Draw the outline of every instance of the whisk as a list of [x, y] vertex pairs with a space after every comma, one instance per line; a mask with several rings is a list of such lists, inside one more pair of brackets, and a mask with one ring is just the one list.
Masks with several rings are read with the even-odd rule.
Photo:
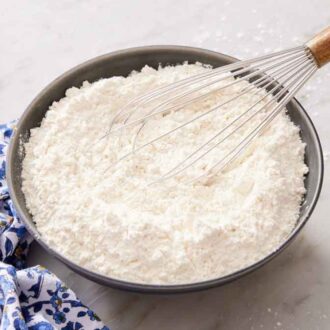
[[[317, 70], [330, 61], [330, 26], [304, 45], [253, 59], [237, 62], [201, 73], [153, 90], [132, 100], [117, 112], [113, 118], [108, 133], [119, 132], [126, 128], [137, 126], [137, 132], [134, 137], [131, 151], [120, 158], [118, 162], [139, 152], [148, 146], [210, 114], [218, 111], [235, 100], [250, 92], [263, 90], [256, 102], [246, 110], [240, 114], [213, 136], [199, 146], [172, 168], [155, 181], [157, 182], [171, 178], [186, 170], [199, 161], [215, 148], [219, 148], [230, 137], [241, 129], [262, 111], [266, 111], [266, 115], [253, 129], [249, 131], [229, 150], [214, 164], [203, 173], [192, 180], [198, 180], [203, 177], [209, 177], [223, 170], [245, 150], [271, 123], [274, 119], [287, 105], [306, 82]], [[196, 101], [202, 100], [216, 91], [224, 90], [230, 86], [244, 84], [239, 94], [211, 107], [204, 112], [140, 145], [137, 145], [137, 141], [142, 131], [150, 119], [164, 116], [169, 113], [180, 110]], [[146, 113], [138, 110], [148, 108]]]

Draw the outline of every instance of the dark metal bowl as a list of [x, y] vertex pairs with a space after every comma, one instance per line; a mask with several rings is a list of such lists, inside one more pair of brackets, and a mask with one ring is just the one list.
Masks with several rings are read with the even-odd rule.
[[136, 48], [115, 52], [92, 59], [70, 70], [58, 78], [41, 91], [26, 110], [18, 122], [16, 131], [12, 138], [7, 159], [7, 177], [10, 194], [18, 214], [24, 222], [28, 230], [37, 242], [51, 254], [81, 275], [101, 284], [121, 289], [133, 291], [155, 293], [173, 293], [197, 291], [221, 285], [238, 278], [260, 267], [277, 255], [295, 238], [309, 218], [317, 202], [321, 190], [323, 175], [323, 160], [320, 142], [316, 131], [311, 120], [300, 104], [294, 99], [288, 106], [288, 112], [293, 122], [300, 126], [302, 139], [306, 144], [306, 154], [305, 161], [309, 168], [309, 173], [305, 180], [305, 186], [307, 191], [296, 227], [288, 238], [278, 249], [255, 264], [223, 277], [197, 283], [173, 285], [155, 285], [141, 284], [123, 281], [102, 275], [79, 266], [48, 246], [40, 235], [26, 206], [24, 195], [21, 188], [21, 180], [22, 160], [24, 156], [19, 150], [20, 139], [28, 141], [30, 129], [39, 126], [47, 110], [53, 101], [64, 97], [65, 90], [73, 86], [81, 86], [82, 82], [86, 80], [93, 82], [99, 79], [119, 75], [127, 76], [132, 70], [139, 70], [146, 64], [156, 68], [160, 64], [177, 64], [186, 61], [193, 63], [197, 61], [217, 67], [236, 61], [234, 58], [218, 53], [202, 49], [177, 46], [153, 46]]

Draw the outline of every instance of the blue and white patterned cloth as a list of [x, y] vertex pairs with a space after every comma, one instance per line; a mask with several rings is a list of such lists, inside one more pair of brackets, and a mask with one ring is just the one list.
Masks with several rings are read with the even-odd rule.
[[94, 313], [79, 301], [73, 291], [67, 288], [56, 276], [46, 269], [40, 266], [24, 268], [29, 246], [32, 240], [21, 221], [17, 216], [10, 198], [5, 178], [5, 158], [14, 123], [6, 125], [0, 125], [0, 323], [0, 330], [28, 330], [51, 330], [55, 329], [68, 330], [94, 330], [98, 329], [109, 330]]

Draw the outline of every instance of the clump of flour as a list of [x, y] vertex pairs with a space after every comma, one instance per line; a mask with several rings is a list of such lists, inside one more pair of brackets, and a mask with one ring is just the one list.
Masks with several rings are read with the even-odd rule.
[[[236, 271], [257, 261], [276, 249], [286, 238], [295, 226], [304, 192], [304, 174], [308, 171], [304, 161], [304, 145], [299, 136], [299, 130], [283, 111], [272, 124], [227, 171], [217, 174], [210, 183], [196, 182], [188, 184], [187, 179], [193, 178], [221, 158], [222, 153], [231, 148], [243, 137], [234, 134], [226, 143], [190, 169], [169, 180], [145, 188], [145, 183], [154, 180], [177, 164], [187, 154], [198, 147], [260, 98], [255, 92], [247, 93], [224, 106], [222, 110], [204, 118], [166, 137], [118, 163], [120, 158], [131, 150], [134, 135], [131, 128], [103, 138], [115, 113], [133, 98], [154, 88], [211, 69], [203, 66], [185, 64], [155, 69], [146, 66], [141, 72], [134, 72], [128, 77], [115, 77], [91, 83], [85, 82], [81, 88], [70, 88], [63, 99], [52, 104], [39, 128], [32, 129], [30, 139], [25, 145], [26, 155], [23, 164], [23, 189], [28, 207], [44, 240], [74, 262], [93, 271], [120, 279], [142, 283], [165, 284], [187, 283], [215, 278]], [[179, 111], [170, 113], [165, 117], [151, 119], [141, 134], [139, 144], [196, 116], [229, 97], [240, 93], [242, 86], [236, 85], [210, 95], [207, 100], [200, 100]], [[244, 133], [256, 126], [252, 120], [246, 126]], [[121, 123], [115, 123], [113, 131]]]

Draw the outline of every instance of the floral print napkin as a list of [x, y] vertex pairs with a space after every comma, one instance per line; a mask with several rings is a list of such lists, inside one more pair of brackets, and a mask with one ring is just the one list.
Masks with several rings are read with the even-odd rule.
[[64, 283], [48, 270], [40, 266], [24, 268], [29, 246], [32, 240], [16, 213], [9, 195], [5, 177], [5, 161], [6, 153], [15, 123], [0, 125], [0, 323], [0, 330], [24, 330], [51, 330], [55, 329], [68, 330], [77, 330], [81, 329], [88, 330], [110, 330], [100, 320], [95, 313], [81, 303], [77, 298], [73, 291], [66, 287]]

